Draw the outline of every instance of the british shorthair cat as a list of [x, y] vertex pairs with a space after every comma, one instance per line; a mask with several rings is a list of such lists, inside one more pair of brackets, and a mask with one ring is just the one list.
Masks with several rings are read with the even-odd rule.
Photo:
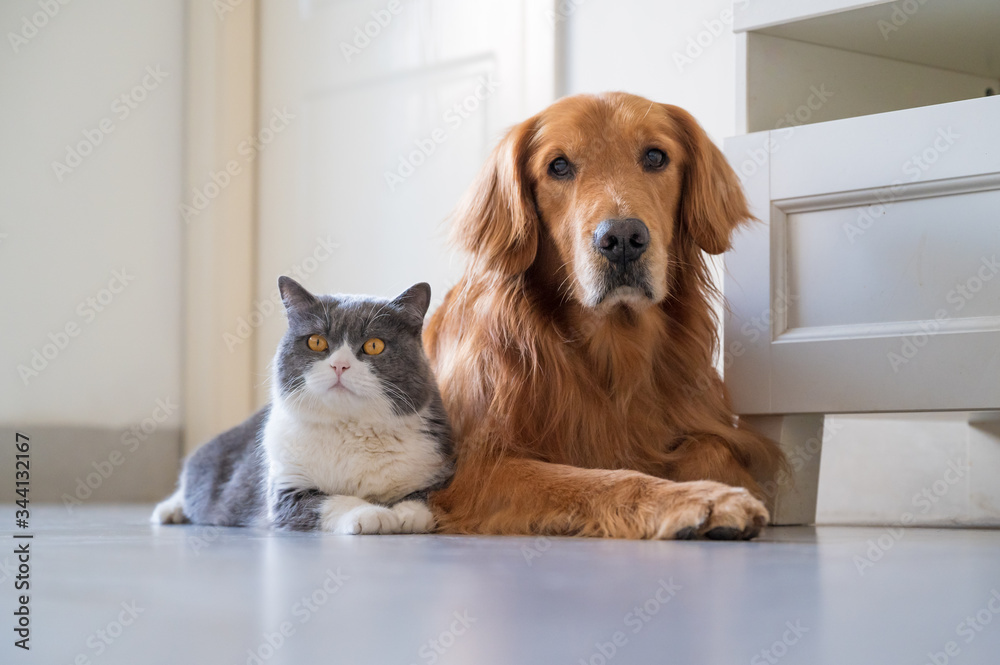
[[289, 322], [273, 362], [272, 402], [240, 425], [214, 438], [195, 452], [184, 464], [177, 492], [156, 507], [151, 521], [162, 524], [187, 522], [225, 526], [271, 525], [282, 529], [327, 531], [342, 534], [423, 533], [436, 526], [427, 502], [428, 492], [445, 486], [453, 474], [453, 452], [450, 427], [434, 377], [421, 345], [422, 323], [430, 302], [430, 286], [420, 282], [391, 301], [366, 296], [314, 295], [290, 278], [280, 277], [279, 288]]

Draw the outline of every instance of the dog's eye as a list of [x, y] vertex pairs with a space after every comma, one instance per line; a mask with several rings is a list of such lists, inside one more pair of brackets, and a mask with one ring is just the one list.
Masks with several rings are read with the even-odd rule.
[[558, 179], [567, 179], [572, 177], [572, 166], [566, 158], [562, 157], [558, 157], [552, 161], [549, 165], [548, 171], [551, 176]]
[[666, 154], [662, 150], [651, 148], [646, 151], [643, 160], [644, 167], [648, 170], [658, 170], [663, 168], [667, 165], [669, 161]]

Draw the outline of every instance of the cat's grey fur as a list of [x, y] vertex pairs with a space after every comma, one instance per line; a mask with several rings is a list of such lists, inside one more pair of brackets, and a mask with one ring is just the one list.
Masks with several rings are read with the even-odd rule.
[[[157, 507], [152, 518], [157, 523], [190, 522], [223, 526], [268, 525], [294, 530], [322, 529], [342, 533], [392, 533], [429, 531], [435, 526], [427, 502], [428, 492], [446, 486], [453, 472], [453, 453], [450, 427], [435, 380], [421, 345], [421, 328], [430, 300], [430, 286], [421, 282], [392, 301], [361, 296], [314, 296], [289, 277], [281, 277], [278, 284], [290, 323], [275, 356], [271, 403], [244, 422], [200, 447], [184, 464], [177, 492]], [[371, 337], [385, 341], [385, 351], [376, 355], [364, 355], [362, 347]], [[311, 335], [322, 335], [330, 347], [321, 353], [310, 349], [307, 341]]]

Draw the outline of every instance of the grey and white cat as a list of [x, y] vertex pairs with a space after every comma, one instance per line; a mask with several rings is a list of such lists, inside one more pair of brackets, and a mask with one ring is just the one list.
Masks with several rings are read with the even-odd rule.
[[160, 524], [190, 522], [224, 526], [267, 525], [294, 530], [321, 530], [344, 534], [427, 533], [436, 526], [426, 500], [429, 492], [448, 484], [454, 469], [450, 427], [435, 380], [421, 345], [421, 328], [430, 300], [430, 286], [421, 282], [391, 301], [361, 296], [314, 296], [291, 278], [281, 277], [278, 284], [290, 324], [275, 355], [271, 403], [241, 424], [205, 444], [184, 463], [177, 492], [156, 507], [151, 521]]

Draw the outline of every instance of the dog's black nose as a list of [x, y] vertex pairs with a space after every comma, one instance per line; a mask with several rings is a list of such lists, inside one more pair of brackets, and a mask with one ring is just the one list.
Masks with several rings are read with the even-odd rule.
[[650, 238], [648, 227], [640, 220], [635, 218], [613, 219], [602, 221], [594, 233], [594, 242], [596, 249], [610, 261], [617, 264], [625, 264], [636, 260], [644, 253], [648, 246]]

